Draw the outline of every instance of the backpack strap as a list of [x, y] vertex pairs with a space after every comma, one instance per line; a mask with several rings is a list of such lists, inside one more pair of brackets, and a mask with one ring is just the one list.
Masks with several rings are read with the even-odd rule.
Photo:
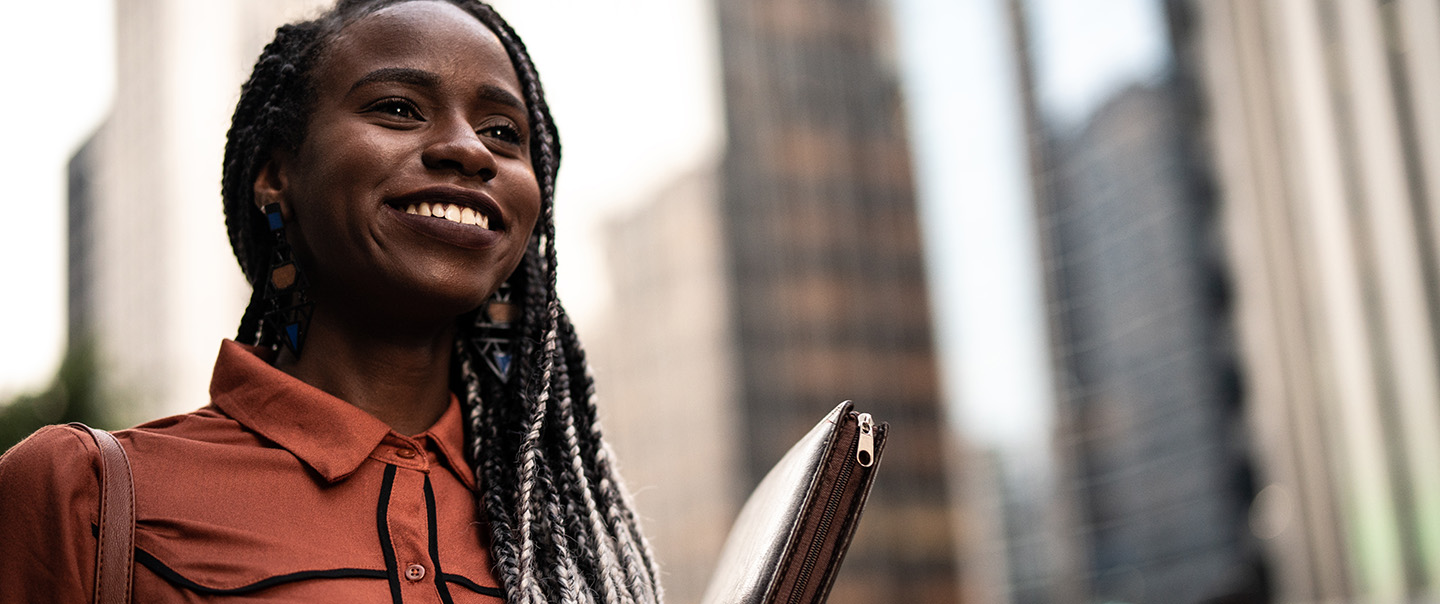
[[89, 432], [100, 450], [101, 470], [99, 526], [94, 604], [128, 604], [130, 600], [134, 555], [134, 531], [135, 525], [133, 477], [127, 455], [117, 439], [109, 432], [92, 428], [80, 423], [72, 423], [71, 426]]

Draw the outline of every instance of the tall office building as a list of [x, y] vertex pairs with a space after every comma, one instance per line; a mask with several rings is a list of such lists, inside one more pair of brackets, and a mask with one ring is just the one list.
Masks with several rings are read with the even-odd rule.
[[1056, 451], [1061, 462], [1060, 501], [1070, 543], [1050, 545], [1076, 554], [1060, 573], [1048, 577], [1026, 561], [1037, 558], [1033, 526], [1009, 526], [1012, 548], [1012, 597], [1015, 602], [1093, 601], [1158, 602], [1267, 601], [1267, 568], [1248, 524], [1255, 488], [1243, 415], [1240, 375], [1231, 341], [1229, 282], [1220, 248], [1214, 196], [1191, 94], [1189, 64], [1172, 61], [1157, 80], [1125, 86], [1109, 94], [1077, 124], [1069, 125], [1033, 100], [1044, 85], [1028, 67], [1049, 60], [1044, 46], [1027, 43], [1028, 24], [1020, 2], [1012, 2], [1027, 103], [1034, 180], [1044, 257], [1055, 364], [1058, 370]]
[[221, 337], [232, 337], [249, 293], [229, 249], [219, 195], [220, 167], [226, 128], [241, 84], [273, 27], [316, 6], [319, 2], [243, 1], [117, 0], [117, 86], [111, 115], [71, 164], [70, 236], [70, 340], [91, 342], [96, 346], [103, 385], [111, 395], [136, 405], [120, 414], [136, 421], [206, 405], [210, 371]]
[[1058, 400], [1065, 418], [1057, 447], [1071, 470], [1072, 503], [1093, 592], [1100, 600], [1134, 602], [1200, 602], [1222, 596], [1264, 597], [1258, 549], [1248, 530], [1248, 506], [1254, 494], [1241, 415], [1239, 382], [1229, 338], [1228, 286], [1214, 241], [1213, 200], [1189, 150], [1184, 107], [1175, 84], [1124, 89], [1098, 110], [1078, 134], [1056, 142], [1051, 163], [1049, 229], [1052, 270], [1059, 272], [1052, 308], [1064, 335], [1061, 367], [1067, 383]]
[[1440, 597], [1440, 354], [1440, 261], [1440, 70], [1440, 5], [1426, 0], [1303, 2], [1171, 1], [1193, 23], [1193, 33], [1181, 43], [1183, 60], [1203, 68], [1207, 128], [1214, 145], [1223, 222], [1232, 260], [1237, 318], [1261, 488], [1255, 507], [1255, 526], [1274, 562], [1278, 601], [1433, 601]]
[[938, 389], [914, 198], [894, 67], [890, 62], [884, 7], [877, 3], [817, 3], [718, 2], [728, 141], [720, 166], [699, 169], [612, 223], [606, 238], [614, 289], [609, 315], [588, 334], [606, 400], [607, 428], [665, 571], [668, 598], [676, 602], [698, 601], [735, 513], [751, 489], [789, 447], [835, 405], [846, 398], [891, 424], [892, 437], [862, 522], [832, 593], [831, 602], [958, 602], [953, 522], [946, 499]]
[[890, 423], [893, 443], [884, 460], [863, 522], [832, 596], [835, 602], [954, 602], [958, 597], [952, 519], [947, 505], [937, 375], [909, 157], [885, 2], [867, 0], [788, 2], [716, 1], [720, 32], [727, 145], [720, 173], [720, 209], [736, 357], [741, 482], [752, 487], [781, 455], [830, 408], [846, 398]]

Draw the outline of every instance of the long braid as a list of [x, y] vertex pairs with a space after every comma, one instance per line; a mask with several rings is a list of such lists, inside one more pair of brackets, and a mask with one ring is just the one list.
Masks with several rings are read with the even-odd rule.
[[[484, 516], [488, 518], [492, 534], [494, 564], [496, 573], [507, 593], [516, 593], [519, 587], [514, 582], [519, 576], [518, 561], [511, 530], [510, 511], [514, 505], [503, 495], [514, 491], [506, 488], [484, 488], [503, 482], [497, 457], [485, 453], [484, 444], [502, 442], [498, 427], [505, 424], [485, 416], [498, 412], [502, 407], [496, 405], [486, 406], [482, 404], [482, 392], [485, 387], [476, 370], [475, 352], [471, 350], [468, 339], [457, 338], [455, 349], [459, 379], [464, 385], [464, 398], [468, 421], [468, 453], [476, 468], [477, 487], [481, 490], [479, 505]], [[502, 400], [493, 391], [488, 400]]]
[[[522, 261], [510, 279], [512, 295], [522, 309], [513, 333], [511, 377], [504, 381], [484, 370], [475, 324], [480, 313], [468, 313], [459, 321], [451, 368], [451, 387], [460, 397], [466, 414], [466, 449], [477, 480], [477, 508], [490, 527], [493, 570], [510, 602], [595, 604], [649, 603], [661, 601], [658, 571], [612, 463], [596, 417], [594, 382], [574, 329], [558, 301], [554, 217], [555, 180], [562, 150], [539, 79], [523, 42], [495, 11], [478, 0], [447, 0], [478, 19], [501, 40], [514, 67], [529, 114], [531, 162], [541, 194], [541, 212]], [[274, 149], [296, 149], [303, 140], [312, 99], [311, 72], [329, 41], [349, 24], [373, 12], [408, 0], [341, 0], [335, 8], [315, 20], [281, 27], [262, 55], [242, 92], [227, 143], [223, 184], [227, 230], [240, 267], [252, 285], [260, 285], [271, 249], [262, 214], [254, 206], [253, 183]], [[242, 318], [238, 340], [271, 347], [257, 293]]]
[[544, 593], [538, 591], [538, 573], [534, 565], [535, 553], [534, 524], [536, 513], [535, 493], [543, 460], [541, 450], [546, 406], [549, 402], [553, 355], [556, 349], [554, 330], [547, 330], [539, 361], [539, 391], [534, 397], [530, 412], [529, 427], [520, 451], [521, 458], [519, 471], [520, 487], [519, 499], [520, 517], [520, 564], [522, 593], [528, 598], [533, 596], [536, 602], [546, 602]]
[[303, 138], [310, 92], [305, 76], [315, 56], [319, 22], [285, 25], [277, 29], [275, 39], [265, 47], [241, 93], [227, 137], [222, 170], [222, 193], [227, 230], [236, 258], [254, 292], [243, 314], [236, 341], [249, 344], [265, 345], [262, 327], [264, 270], [273, 245], [262, 214], [255, 205], [253, 183], [275, 148], [295, 149]]
[[625, 580], [613, 548], [607, 539], [597, 537], [608, 533], [595, 502], [584, 465], [574, 424], [573, 402], [569, 372], [566, 359], [570, 355], [563, 355], [557, 360], [555, 387], [562, 400], [554, 417], [564, 448], [559, 452], [565, 463], [560, 466], [562, 481], [570, 486], [569, 493], [572, 499], [578, 499], [584, 506], [576, 505], [577, 515], [573, 530], [591, 550], [597, 552], [600, 558], [601, 583], [607, 604], [622, 601]]
[[593, 601], [583, 576], [573, 555], [563, 527], [568, 523], [568, 514], [566, 508], [562, 503], [557, 488], [548, 474], [542, 474], [539, 485], [543, 494], [546, 512], [543, 517], [543, 526], [550, 536], [552, 548], [547, 552], [556, 572], [555, 584], [564, 604], [579, 604]]
[[607, 518], [613, 525], [624, 552], [625, 568], [632, 590], [637, 594], [648, 594], [650, 601], [662, 601], [658, 567], [648, 542], [638, 530], [638, 522], [633, 513], [633, 507], [620, 482], [618, 474], [610, 463], [610, 452], [601, 436], [600, 425], [595, 413], [597, 409], [593, 375], [587, 362], [585, 353], [568, 315], [562, 312], [559, 317], [561, 340], [565, 342], [569, 365], [574, 368], [584, 402], [579, 408], [584, 412], [581, 420], [588, 428], [586, 450], [576, 452], [577, 457], [595, 460], [594, 469], [599, 478], [598, 490], [605, 504]]
[[[581, 479], [576, 478], [572, 457], [568, 456], [568, 452], [552, 447], [550, 451], [554, 457], [559, 473], [557, 496], [563, 491], [564, 501], [564, 533], [584, 551], [598, 552], [606, 541], [596, 538], [597, 534], [586, 521], [589, 517], [580, 503], [584, 496]], [[559, 404], [552, 406], [548, 428], [552, 436], [551, 442], [563, 442], [567, 416], [571, 416], [567, 384], [569, 369], [565, 363], [566, 354], [556, 358], [556, 387], [562, 398]], [[584, 576], [596, 577], [604, 602], [608, 603], [619, 599], [619, 594], [615, 589], [607, 563], [603, 563], [603, 553], [600, 562], [588, 556], [577, 561], [577, 567]]]

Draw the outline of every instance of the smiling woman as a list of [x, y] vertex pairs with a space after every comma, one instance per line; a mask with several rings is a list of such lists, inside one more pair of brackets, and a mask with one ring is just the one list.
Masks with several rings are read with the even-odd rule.
[[[537, 77], [521, 41], [487, 5], [467, 0], [345, 0], [319, 19], [282, 27], [259, 59], [236, 108], [226, 148], [223, 184], [226, 222], [237, 260], [255, 290], [235, 340], [222, 343], [206, 408], [115, 433], [131, 463], [135, 488], [133, 599], [150, 603], [235, 598], [321, 602], [659, 602], [658, 571], [600, 437], [586, 357], [555, 294], [553, 194], [561, 148]], [[0, 534], [10, 553], [0, 558], [0, 600], [30, 602], [87, 602], [96, 592], [96, 535], [115, 519], [101, 520], [101, 449], [80, 428], [44, 428], [0, 458]]]

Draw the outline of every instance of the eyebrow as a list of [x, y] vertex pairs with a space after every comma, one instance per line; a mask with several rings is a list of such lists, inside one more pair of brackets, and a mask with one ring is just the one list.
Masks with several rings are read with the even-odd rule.
[[434, 73], [413, 68], [388, 67], [375, 70], [364, 75], [351, 86], [350, 92], [370, 84], [385, 82], [392, 82], [427, 87], [437, 87], [441, 81], [440, 76]]
[[478, 93], [482, 99], [501, 104], [506, 105], [528, 115], [526, 104], [510, 92], [500, 87], [489, 84], [485, 84], [480, 86]]
[[[433, 72], [412, 68], [388, 67], [375, 70], [364, 75], [351, 86], [350, 93], [369, 84], [385, 82], [406, 84], [434, 88], [440, 85], [441, 77]], [[526, 104], [508, 90], [491, 84], [480, 85], [478, 95], [482, 99], [511, 107], [523, 113], [528, 111]]]

